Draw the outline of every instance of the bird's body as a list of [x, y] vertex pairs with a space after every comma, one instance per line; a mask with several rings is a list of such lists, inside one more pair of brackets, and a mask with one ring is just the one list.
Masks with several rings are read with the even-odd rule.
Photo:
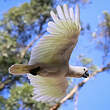
[[47, 31], [51, 34], [49, 34], [43, 37], [38, 41], [36, 46], [32, 49], [31, 56], [28, 65], [20, 64], [16, 64], [11, 66], [9, 70], [10, 73], [18, 75], [27, 73], [30, 82], [34, 88], [34, 96], [33, 98], [38, 101], [44, 102], [45, 103], [54, 104], [58, 102], [65, 96], [68, 83], [67, 82], [66, 77], [86, 77], [88, 76], [87, 71], [88, 71], [86, 67], [74, 66], [73, 66], [69, 64], [69, 60], [72, 52], [75, 47], [78, 40], [78, 36], [80, 32], [80, 20], [79, 9], [77, 5], [74, 12], [72, 8], [68, 9], [67, 5], [64, 4], [63, 7], [59, 6], [58, 5], [56, 9], [57, 11], [57, 16], [52, 10], [50, 13], [53, 20], [48, 23]]

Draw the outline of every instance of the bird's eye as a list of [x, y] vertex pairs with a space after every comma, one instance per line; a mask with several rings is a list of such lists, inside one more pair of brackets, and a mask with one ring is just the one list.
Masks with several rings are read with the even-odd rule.
[[84, 70], [85, 71], [86, 71], [85, 67]]

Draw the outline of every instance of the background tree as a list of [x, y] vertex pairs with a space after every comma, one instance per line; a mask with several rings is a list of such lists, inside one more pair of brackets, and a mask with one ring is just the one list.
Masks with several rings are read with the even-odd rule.
[[[44, 104], [39, 103], [33, 100], [32, 99], [32, 89], [33, 89], [29, 84], [29, 82], [26, 76], [14, 76], [8, 73], [8, 69], [12, 64], [17, 63], [28, 63], [31, 48], [37, 40], [45, 34], [47, 34], [46, 31], [46, 27], [49, 20], [51, 20], [49, 13], [50, 10], [56, 7], [56, 5], [66, 3], [73, 6], [77, 3], [83, 8], [89, 6], [89, 4], [93, 2], [92, 1], [84, 0], [67, 0], [69, 1], [61, 0], [30, 0], [30, 2], [26, 2], [19, 6], [20, 7], [15, 7], [11, 8], [5, 13], [4, 13], [3, 17], [0, 21], [0, 109], [3, 110], [19, 110], [17, 109], [26, 110], [48, 110], [50, 107]], [[81, 79], [77, 81], [72, 78], [69, 78], [69, 82], [70, 86], [68, 89], [68, 93], [76, 87], [77, 87], [76, 91], [75, 91], [65, 100], [69, 100], [74, 101], [75, 107], [74, 109], [77, 109], [78, 93], [77, 91], [92, 77], [98, 73], [101, 72], [106, 71], [106, 73], [110, 73], [108, 67], [110, 67], [110, 16], [109, 12], [105, 11], [101, 16], [99, 24], [97, 27], [97, 31], [93, 32], [93, 30], [91, 30], [91, 25], [89, 24], [85, 24], [84, 20], [81, 19], [82, 28], [81, 35], [82, 39], [89, 39], [88, 42], [89, 47], [80, 49], [78, 48], [84, 45], [79, 43], [79, 47], [76, 48], [80, 51], [80, 55], [79, 52], [76, 60], [75, 60], [73, 64], [76, 65], [83, 65], [88, 67], [90, 71], [91, 75], [92, 74], [90, 78], [86, 80]], [[101, 60], [101, 66], [94, 64], [94, 59], [88, 57], [88, 55], [84, 55], [82, 50], [87, 50], [93, 45], [96, 53], [100, 51], [102, 55]], [[91, 39], [93, 43], [92, 44], [92, 45], [89, 45], [90, 41]], [[59, 109], [64, 109], [65, 103], [64, 105]], [[69, 62], [72, 63], [73, 59]], [[5, 1], [3, 2], [5, 3], [9, 0]], [[86, 36], [89, 35], [89, 38]]]

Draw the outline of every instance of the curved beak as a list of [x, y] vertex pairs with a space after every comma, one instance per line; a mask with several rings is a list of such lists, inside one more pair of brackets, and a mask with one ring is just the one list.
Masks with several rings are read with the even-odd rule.
[[82, 77], [86, 78], [89, 77], [89, 74], [87, 70], [83, 75]]

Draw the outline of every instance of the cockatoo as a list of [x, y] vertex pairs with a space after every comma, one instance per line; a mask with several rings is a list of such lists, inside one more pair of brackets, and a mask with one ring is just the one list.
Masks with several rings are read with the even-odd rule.
[[9, 68], [9, 72], [12, 74], [18, 75], [23, 74], [27, 74], [31, 84], [34, 88], [33, 92], [34, 94], [33, 99], [40, 102], [47, 103], [51, 105], [53, 105], [59, 102], [66, 94], [66, 90], [68, 86], [68, 82], [66, 78], [67, 77], [76, 77], [78, 78], [83, 77], [87, 78], [89, 76], [87, 67], [74, 66], [70, 65], [69, 62], [70, 57], [73, 50], [77, 43], [81, 28], [80, 25], [80, 15], [79, 8], [77, 5], [74, 12], [73, 8], [69, 8], [65, 3], [63, 6], [58, 5], [56, 8], [57, 14], [52, 11], [51, 10], [50, 14], [53, 20], [48, 23], [47, 32], [49, 32], [49, 34], [44, 36], [38, 41], [36, 46], [32, 49], [30, 60], [28, 65], [22, 64], [17, 64], [13, 65]]

